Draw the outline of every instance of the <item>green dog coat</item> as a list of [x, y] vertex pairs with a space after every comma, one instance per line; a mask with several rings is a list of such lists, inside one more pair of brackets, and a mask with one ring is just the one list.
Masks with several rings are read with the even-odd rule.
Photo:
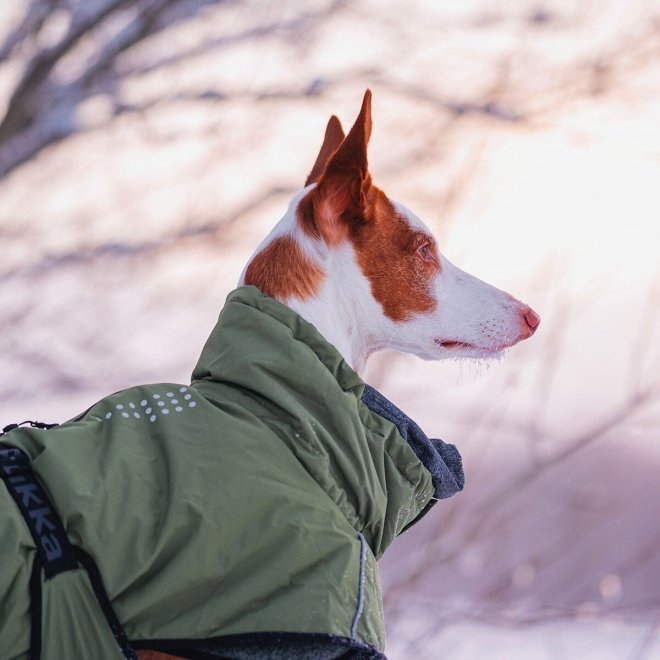
[[[80, 416], [53, 429], [17, 428], [1, 437], [0, 450], [20, 449], [28, 459], [32, 474], [54, 511], [37, 513], [41, 491], [25, 485], [18, 495], [0, 485], [0, 534], [2, 539], [0, 657], [6, 660], [27, 658], [31, 648], [45, 660], [131, 657], [132, 649], [153, 648], [185, 656], [185, 651], [236, 658], [319, 657], [379, 658], [385, 642], [381, 590], [376, 562], [397, 535], [419, 518], [437, 498], [451, 495], [464, 486], [460, 457], [451, 445], [428, 440], [412, 422], [361, 379], [316, 329], [287, 307], [249, 286], [231, 292], [188, 385], [165, 383], [133, 387], [102, 399]], [[58, 568], [48, 568], [58, 537], [49, 527], [57, 517], [75, 555]], [[15, 499], [26, 499], [23, 513]]]

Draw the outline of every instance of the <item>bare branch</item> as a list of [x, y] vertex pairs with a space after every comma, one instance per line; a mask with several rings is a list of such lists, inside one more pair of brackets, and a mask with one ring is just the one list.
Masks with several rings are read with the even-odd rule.
[[43, 2], [40, 0], [34, 0], [27, 8], [21, 21], [6, 37], [4, 41], [0, 46], [0, 62], [2, 62], [10, 56], [16, 47], [26, 39], [38, 33], [53, 7], [58, 2]]
[[261, 194], [256, 195], [233, 213], [219, 220], [191, 226], [161, 237], [155, 240], [130, 243], [111, 242], [88, 248], [81, 248], [57, 254], [45, 255], [39, 262], [7, 271], [0, 276], [0, 284], [18, 278], [34, 277], [38, 278], [47, 276], [57, 269], [88, 264], [99, 259], [128, 258], [140, 257], [169, 249], [175, 248], [183, 241], [195, 240], [207, 241], [241, 220], [246, 215], [272, 199], [281, 196], [294, 194], [295, 188], [274, 187]]
[[34, 120], [35, 115], [38, 111], [34, 104], [35, 97], [39, 94], [51, 71], [61, 58], [87, 33], [102, 22], [104, 18], [129, 2], [131, 0], [110, 0], [98, 11], [90, 15], [82, 15], [74, 16], [74, 20], [67, 33], [59, 43], [38, 53], [28, 65], [21, 79], [16, 86], [12, 95], [5, 115], [0, 124], [0, 144], [8, 141], [11, 137], [31, 124]]

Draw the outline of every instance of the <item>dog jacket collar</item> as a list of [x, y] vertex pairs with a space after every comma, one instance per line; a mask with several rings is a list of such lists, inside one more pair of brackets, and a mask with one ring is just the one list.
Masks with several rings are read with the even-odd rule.
[[[318, 418], [330, 421], [333, 416], [332, 408], [327, 405], [327, 394], [338, 387], [346, 394], [357, 398], [372, 415], [359, 411], [359, 417], [368, 430], [375, 417], [386, 420], [394, 426], [413, 453], [402, 451], [403, 446], [397, 447], [392, 457], [403, 474], [415, 473], [413, 479], [420, 480], [419, 470], [431, 477], [432, 489], [430, 498], [421, 486], [415, 489], [414, 498], [425, 503], [418, 515], [407, 522], [403, 529], [407, 529], [427, 513], [437, 500], [450, 497], [463, 489], [464, 477], [461, 456], [455, 446], [436, 439], [429, 439], [415, 422], [373, 387], [366, 385], [336, 349], [309, 323], [283, 304], [263, 294], [255, 286], [244, 286], [229, 294], [224, 309], [193, 374], [193, 383], [207, 391], [204, 382], [229, 382], [238, 384], [258, 397], [262, 381], [267, 383], [267, 393], [263, 398], [273, 403], [285, 392], [300, 391], [311, 409], [319, 407]], [[306, 371], [296, 368], [304, 355], [316, 366], [313, 370]], [[233, 353], [232, 348], [242, 341], [248, 343], [244, 352]], [[279, 391], [273, 392], [272, 379], [282, 386]], [[371, 544], [378, 558], [384, 550]], [[386, 546], [401, 529], [387, 536]], [[288, 398], [281, 404], [283, 411], [289, 405]]]

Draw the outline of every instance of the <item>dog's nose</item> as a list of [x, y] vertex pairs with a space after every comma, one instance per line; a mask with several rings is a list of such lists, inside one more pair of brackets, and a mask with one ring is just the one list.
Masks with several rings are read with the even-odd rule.
[[525, 328], [527, 336], [531, 336], [536, 330], [540, 323], [540, 318], [531, 308], [527, 307], [526, 308], [523, 314], [524, 323], [527, 327]]
[[540, 323], [540, 318], [530, 307], [526, 312], [524, 316], [527, 323], [530, 328], [534, 330], [537, 328]]

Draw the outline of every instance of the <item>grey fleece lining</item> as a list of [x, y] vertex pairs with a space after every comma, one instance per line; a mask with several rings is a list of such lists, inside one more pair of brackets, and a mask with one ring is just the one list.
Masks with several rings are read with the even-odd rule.
[[438, 439], [429, 439], [415, 422], [375, 389], [365, 383], [362, 401], [370, 410], [394, 424], [421, 462], [431, 474], [434, 487], [434, 499], [444, 499], [452, 496], [463, 489], [464, 483], [464, 476], [461, 457], [455, 445], [445, 443]]

